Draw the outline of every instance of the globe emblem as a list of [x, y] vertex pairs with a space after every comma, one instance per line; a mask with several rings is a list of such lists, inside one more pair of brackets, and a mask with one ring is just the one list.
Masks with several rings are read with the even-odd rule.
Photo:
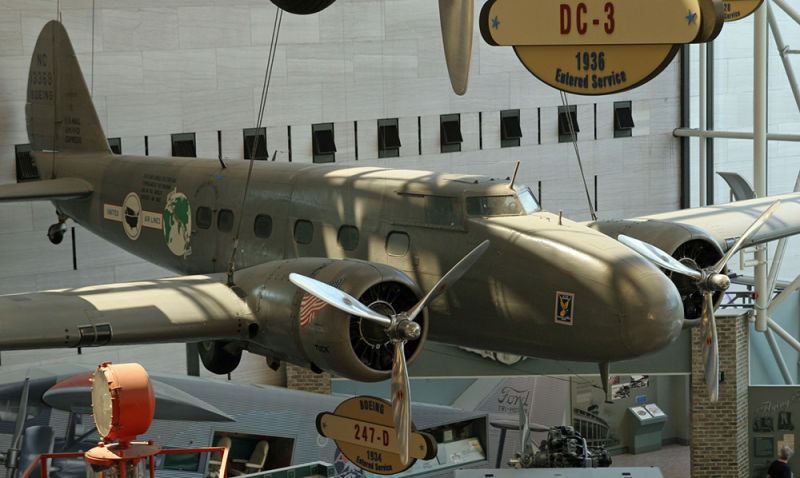
[[188, 198], [183, 194], [174, 189], [167, 195], [166, 204], [163, 213], [163, 229], [165, 241], [169, 249], [173, 254], [183, 256], [191, 254], [191, 246], [190, 242], [191, 230], [191, 211]]

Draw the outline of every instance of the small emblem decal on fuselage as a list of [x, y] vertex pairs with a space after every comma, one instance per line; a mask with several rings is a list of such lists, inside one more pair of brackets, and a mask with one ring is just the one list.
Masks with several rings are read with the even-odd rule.
[[574, 293], [570, 293], [558, 291], [557, 290], [556, 297], [555, 322], [564, 325], [573, 325], [574, 297]]
[[141, 200], [139, 196], [136, 192], [130, 192], [124, 199], [122, 205], [107, 203], [103, 203], [103, 219], [122, 223], [126, 235], [132, 240], [137, 240], [140, 236], [143, 228], [158, 230], [162, 230], [162, 214], [151, 211], [143, 210]]
[[186, 257], [191, 253], [191, 230], [192, 226], [191, 213], [191, 209], [187, 196], [179, 191], [175, 188], [167, 195], [165, 205], [163, 212], [163, 231], [165, 241], [169, 249], [173, 254]]

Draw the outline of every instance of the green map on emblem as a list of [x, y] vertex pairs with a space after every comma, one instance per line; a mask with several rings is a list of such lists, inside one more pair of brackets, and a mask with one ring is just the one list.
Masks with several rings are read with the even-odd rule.
[[164, 225], [163, 227], [165, 242], [172, 253], [176, 255], [187, 255], [191, 253], [190, 239], [191, 231], [191, 212], [188, 198], [182, 193], [173, 190], [168, 194], [163, 214]]

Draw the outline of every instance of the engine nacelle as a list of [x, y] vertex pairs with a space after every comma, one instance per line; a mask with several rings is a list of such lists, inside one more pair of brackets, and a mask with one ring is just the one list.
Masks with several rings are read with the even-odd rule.
[[[628, 220], [614, 220], [591, 223], [591, 227], [615, 239], [620, 233], [652, 244], [692, 268], [706, 268], [716, 263], [724, 255], [721, 247], [708, 233], [697, 227], [665, 221], [651, 220], [642, 221]], [[703, 304], [703, 296], [692, 279], [677, 273], [666, 272], [676, 286], [682, 297], [684, 309], [684, 318], [695, 319], [700, 317]], [[714, 306], [718, 306], [722, 299], [722, 293], [716, 292], [714, 296]]]
[[336, 0], [272, 0], [273, 3], [280, 8], [290, 13], [297, 14], [312, 14], [320, 11], [332, 4]]
[[[387, 265], [357, 260], [339, 260], [323, 258], [299, 258], [267, 263], [237, 272], [235, 281], [247, 294], [247, 302], [257, 318], [259, 326], [246, 348], [252, 352], [283, 360], [316, 370], [326, 370], [344, 377], [360, 381], [380, 381], [390, 377], [394, 347], [385, 332], [384, 326], [348, 314], [325, 303], [291, 283], [288, 278], [290, 273], [302, 274], [329, 284], [357, 298], [364, 304], [385, 315], [409, 310], [422, 296], [418, 287], [407, 275]], [[419, 340], [408, 342], [405, 348], [406, 358], [409, 363], [416, 358], [427, 335], [427, 311], [423, 311], [417, 320], [423, 330]]]

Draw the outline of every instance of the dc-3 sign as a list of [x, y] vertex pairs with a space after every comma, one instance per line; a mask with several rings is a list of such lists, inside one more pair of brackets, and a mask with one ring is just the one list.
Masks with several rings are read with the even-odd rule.
[[568, 92], [587, 95], [598, 95], [619, 92], [641, 85], [661, 72], [673, 58], [682, 44], [707, 42], [717, 37], [724, 23], [723, 4], [720, 0], [512, 0], [490, 0], [482, 7], [479, 24], [484, 40], [491, 45], [512, 46], [520, 60], [530, 72], [549, 85]]
[[358, 396], [342, 402], [333, 413], [325, 412], [318, 414], [316, 422], [317, 429], [320, 435], [333, 439], [342, 453], [355, 465], [366, 471], [379, 474], [394, 474], [404, 471], [413, 465], [416, 459], [430, 460], [437, 455], [436, 441], [431, 434], [414, 431], [411, 436], [410, 455], [413, 459], [404, 465], [401, 460], [393, 422], [391, 403], [376, 397]]

